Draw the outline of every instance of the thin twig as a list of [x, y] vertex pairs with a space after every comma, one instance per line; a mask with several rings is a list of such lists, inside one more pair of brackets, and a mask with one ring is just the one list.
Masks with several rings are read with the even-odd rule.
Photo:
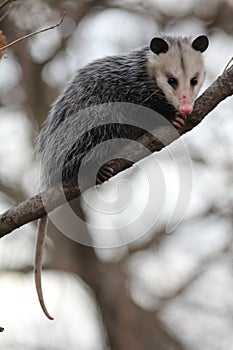
[[0, 9], [1, 9], [9, 3], [13, 3], [12, 2], [17, 0], [6, 0], [1, 4], [0, 5]]
[[53, 29], [59, 26], [60, 26], [64, 19], [65, 13], [64, 11], [62, 17], [58, 23], [52, 26], [39, 30], [36, 31], [19, 38], [8, 44], [0, 48], [0, 51], [2, 51], [6, 49], [23, 40], [40, 33]]
[[8, 15], [11, 10], [13, 6], [13, 2], [12, 4], [11, 2], [8, 8], [4, 14], [0, 17], [0, 23], [4, 20], [7, 15], [8, 17]]
[[233, 57], [231, 57], [231, 58], [227, 64], [224, 70], [224, 71], [228, 69], [233, 61]]

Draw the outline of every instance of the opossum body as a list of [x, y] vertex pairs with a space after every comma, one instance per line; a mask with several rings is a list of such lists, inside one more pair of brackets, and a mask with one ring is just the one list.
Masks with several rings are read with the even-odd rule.
[[[44, 188], [48, 188], [59, 183], [61, 173], [63, 182], [72, 182], [77, 176], [82, 159], [94, 146], [108, 139], [121, 138], [128, 138], [137, 139], [142, 131], [124, 128], [124, 117], [120, 112], [116, 121], [116, 115], [106, 114], [102, 115], [101, 110], [98, 106], [115, 102], [126, 102], [147, 107], [161, 114], [177, 128], [184, 125], [186, 116], [192, 112], [195, 99], [202, 85], [205, 75], [202, 53], [208, 48], [208, 37], [200, 36], [193, 40], [186, 38], [165, 36], [152, 38], [150, 47], [145, 47], [134, 51], [127, 55], [107, 57], [96, 61], [79, 70], [74, 78], [54, 104], [39, 136], [37, 145], [41, 160], [42, 172], [42, 184]], [[43, 242], [38, 231], [38, 240], [41, 241], [36, 250], [36, 267], [37, 274], [36, 282], [39, 299], [46, 316], [50, 318], [44, 304], [40, 279], [41, 261]], [[104, 169], [99, 175], [98, 182], [103, 181], [111, 175], [111, 169]], [[91, 106], [96, 107], [96, 112], [90, 115], [86, 113], [84, 118], [80, 118], [80, 112]], [[96, 128], [96, 118], [103, 120], [103, 125]], [[101, 153], [94, 159], [101, 164]]]
[[[203, 82], [205, 74], [202, 53], [208, 47], [208, 40], [206, 36], [201, 36], [192, 41], [187, 38], [176, 38], [168, 37], [152, 39], [150, 46], [134, 51], [128, 55], [107, 57], [96, 61], [79, 70], [74, 78], [57, 100], [53, 106], [38, 139], [38, 149], [41, 158], [42, 174], [42, 185], [46, 188], [58, 183], [61, 172], [64, 181], [68, 182], [77, 177], [78, 169], [83, 156], [87, 153], [96, 145], [107, 139], [119, 137], [124, 137], [127, 131], [122, 125], [125, 117], [121, 115], [102, 114], [101, 105], [113, 102], [126, 102], [144, 106], [158, 112], [171, 121], [177, 127], [183, 124], [186, 115], [191, 113], [195, 98]], [[80, 111], [84, 111], [89, 107], [95, 107], [95, 114], [83, 113], [81, 117]], [[106, 124], [101, 127], [96, 127], [96, 118]], [[140, 135], [136, 132], [131, 138], [136, 138]], [[175, 120], [172, 119], [177, 111], [178, 115]], [[96, 161], [101, 160], [101, 154], [99, 154]], [[64, 163], [64, 153], [66, 157]]]

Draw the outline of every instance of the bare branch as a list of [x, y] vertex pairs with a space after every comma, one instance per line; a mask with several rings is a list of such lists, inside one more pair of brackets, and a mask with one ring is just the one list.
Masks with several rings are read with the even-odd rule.
[[18, 1], [16, 0], [5, 0], [4, 2], [0, 4], [0, 9], [1, 9], [9, 3], [13, 3], [13, 1]]
[[13, 3], [11, 2], [8, 8], [4, 14], [0, 17], [0, 24], [6, 17], [7, 16], [8, 16], [13, 6]]
[[[62, 190], [59, 188], [53, 188], [28, 199], [14, 207], [9, 209], [0, 216], [0, 238], [25, 224], [42, 217], [48, 212], [52, 211], [57, 207], [64, 203], [64, 196], [62, 196], [62, 192], [64, 191], [67, 201], [69, 201], [80, 196], [80, 189], [76, 186], [67, 186]], [[229, 69], [225, 70], [223, 74], [205, 91], [201, 97], [196, 101], [194, 111], [189, 117], [185, 127], [180, 130], [180, 135], [185, 133], [200, 123], [202, 119], [222, 101], [233, 94], [233, 65]], [[135, 147], [133, 148], [126, 149], [127, 153], [135, 162], [145, 157], [144, 151], [144, 147], [147, 147], [152, 152], [158, 151], [178, 138], [177, 132], [174, 132], [174, 128], [170, 127], [163, 127], [155, 133], [159, 136], [157, 141], [153, 136], [147, 134], [141, 137]], [[124, 170], [132, 165], [127, 163], [123, 160], [115, 160], [111, 161], [111, 166], [114, 171], [114, 175]], [[46, 205], [46, 211], [43, 204], [43, 203]], [[88, 188], [88, 182], [85, 187]], [[163, 143], [159, 140], [163, 140]]]
[[56, 24], [52, 26], [44, 28], [28, 34], [15, 40], [12, 42], [0, 48], [0, 51], [2, 51], [14, 45], [19, 42], [40, 33], [53, 29], [59, 26], [60, 26], [64, 19], [65, 13], [64, 11], [63, 14], [59, 22]]
[[229, 69], [230, 66], [233, 62], [233, 57], [231, 57], [231, 58], [227, 64], [224, 70], [224, 71], [228, 69]]

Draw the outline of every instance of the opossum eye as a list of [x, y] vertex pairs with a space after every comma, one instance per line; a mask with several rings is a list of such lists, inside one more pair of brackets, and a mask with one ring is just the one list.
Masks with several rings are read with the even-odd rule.
[[177, 79], [173, 77], [169, 77], [167, 81], [169, 85], [170, 85], [175, 89], [178, 85], [178, 80]]
[[190, 82], [191, 86], [194, 87], [198, 84], [198, 79], [195, 77], [191, 79]]

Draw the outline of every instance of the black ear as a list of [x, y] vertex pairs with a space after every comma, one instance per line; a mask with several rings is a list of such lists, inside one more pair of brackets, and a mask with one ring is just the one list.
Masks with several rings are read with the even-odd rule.
[[169, 47], [167, 43], [164, 39], [158, 37], [154, 37], [151, 41], [150, 46], [151, 51], [155, 53], [155, 54], [166, 53], [168, 51]]
[[192, 47], [197, 51], [204, 52], [207, 48], [209, 44], [209, 41], [207, 36], [203, 35], [198, 37], [192, 42]]

